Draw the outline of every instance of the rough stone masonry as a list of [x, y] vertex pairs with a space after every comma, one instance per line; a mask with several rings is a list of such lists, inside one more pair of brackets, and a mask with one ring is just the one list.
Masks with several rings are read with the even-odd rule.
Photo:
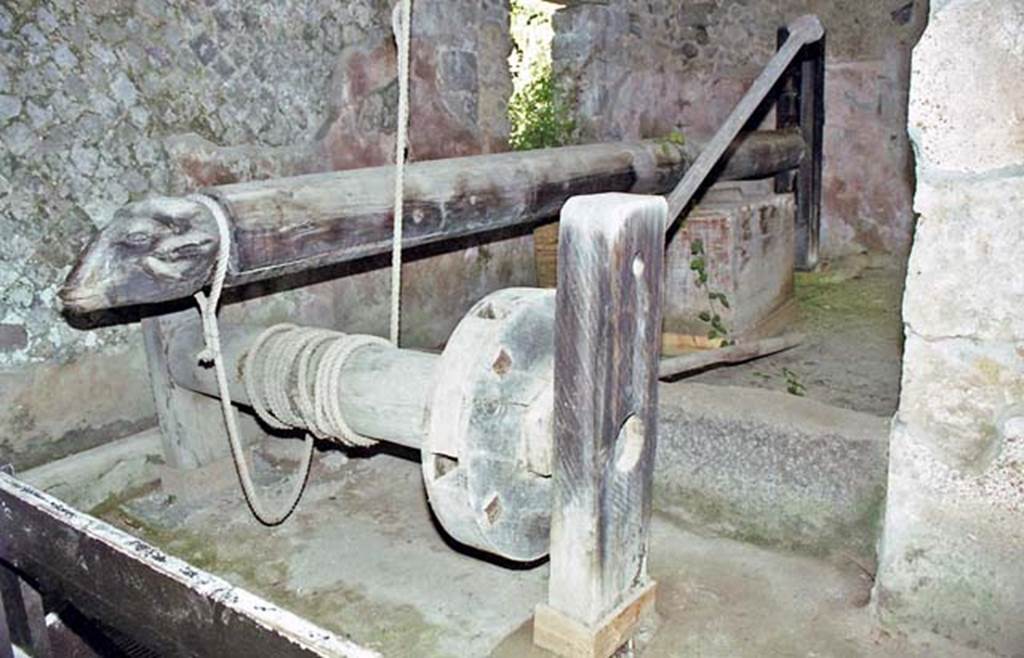
[[904, 306], [906, 336], [902, 396], [892, 432], [888, 498], [875, 603], [883, 620], [906, 630], [929, 631], [1007, 656], [1024, 656], [1024, 452], [1024, 227], [1024, 82], [1024, 5], [1016, 0], [954, 0], [933, 4], [930, 24], [914, 53], [909, 124], [918, 155], [916, 209], [921, 215], [910, 260]]
[[[84, 244], [125, 203], [158, 194], [178, 194], [208, 184], [382, 164], [393, 159], [396, 89], [390, 1], [291, 0], [269, 4], [236, 0], [115, 0], [95, 2], [17, 0], [0, 5], [0, 292], [0, 461], [27, 467], [128, 434], [153, 423], [153, 407], [135, 314], [69, 320], [60, 314], [55, 293]], [[415, 101], [410, 156], [417, 159], [503, 150], [508, 132], [505, 104], [512, 87], [505, 61], [510, 50], [508, 8], [506, 0], [424, 0], [416, 4], [412, 90]], [[533, 283], [528, 237], [410, 261], [405, 294], [407, 338], [414, 345], [438, 346], [470, 304], [494, 288]], [[289, 282], [290, 293], [265, 285], [245, 293], [261, 300], [230, 309], [226, 316], [266, 323], [289, 320], [353, 331], [380, 332], [386, 329], [387, 272], [363, 266]], [[435, 295], [441, 282], [448, 294]]]
[[912, 156], [906, 133], [906, 119], [909, 49], [916, 42], [928, 13], [925, 0], [878, 0], [809, 2], [805, 0], [642, 0], [600, 1], [556, 0], [567, 7], [555, 14], [553, 53], [555, 71], [576, 108], [576, 117], [585, 138], [598, 140], [664, 136], [675, 128], [688, 137], [712, 135], [775, 50], [776, 28], [807, 12], [819, 15], [828, 33], [822, 224], [822, 254], [828, 259], [867, 249], [904, 255], [909, 248], [913, 225], [911, 202], [913, 189]]

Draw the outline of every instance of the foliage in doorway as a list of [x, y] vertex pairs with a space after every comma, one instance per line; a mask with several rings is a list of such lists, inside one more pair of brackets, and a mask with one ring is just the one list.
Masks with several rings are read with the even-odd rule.
[[508, 60], [513, 79], [513, 93], [509, 101], [508, 114], [510, 122], [510, 144], [516, 151], [561, 146], [573, 143], [576, 139], [576, 123], [572, 115], [572, 105], [565, 90], [554, 79], [551, 56], [551, 42], [553, 38], [552, 17], [557, 6], [542, 0], [512, 0], [512, 30], [513, 51]]

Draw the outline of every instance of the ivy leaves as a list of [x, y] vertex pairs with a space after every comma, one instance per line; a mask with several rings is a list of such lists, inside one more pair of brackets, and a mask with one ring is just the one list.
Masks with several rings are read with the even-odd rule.
[[723, 292], [711, 290], [709, 286], [709, 277], [707, 269], [707, 260], [703, 242], [700, 238], [696, 238], [691, 241], [690, 248], [691, 252], [690, 269], [695, 274], [698, 287], [702, 288], [706, 291], [709, 309], [699, 314], [698, 318], [710, 326], [706, 336], [711, 340], [722, 339], [722, 346], [731, 345], [732, 341], [728, 340], [729, 330], [725, 325], [720, 313], [721, 308], [727, 310], [731, 308], [727, 295]]

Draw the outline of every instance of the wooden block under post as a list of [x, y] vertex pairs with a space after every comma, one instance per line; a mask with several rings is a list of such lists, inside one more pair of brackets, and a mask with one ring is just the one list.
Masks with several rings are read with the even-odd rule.
[[554, 493], [551, 535], [551, 571], [547, 604], [538, 607], [534, 622], [534, 643], [547, 650], [572, 657], [607, 658], [632, 636], [642, 612], [653, 603], [655, 589], [646, 572], [653, 472], [657, 430], [657, 382], [661, 327], [661, 302], [667, 203], [663, 198], [621, 194], [603, 194], [572, 198], [562, 209], [559, 245], [559, 268], [556, 307], [554, 454], [552, 480]]
[[584, 625], [545, 604], [539, 605], [536, 609], [534, 621], [534, 643], [561, 656], [585, 658], [607, 658], [630, 640], [643, 617], [654, 607], [656, 592], [656, 583], [650, 580], [648, 585], [640, 590], [631, 598], [593, 628]]

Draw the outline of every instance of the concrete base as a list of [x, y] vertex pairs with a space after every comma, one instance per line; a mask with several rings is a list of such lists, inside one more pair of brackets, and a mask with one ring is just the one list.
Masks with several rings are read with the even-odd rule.
[[81, 510], [89, 510], [132, 495], [158, 483], [163, 462], [163, 453], [159, 429], [154, 428], [142, 432], [17, 474], [24, 481], [55, 496]]
[[[462, 551], [437, 531], [424, 500], [418, 463], [385, 455], [339, 463], [319, 456], [308, 489], [293, 518], [280, 527], [269, 529], [255, 522], [235, 490], [211, 495], [200, 504], [187, 504], [157, 491], [104, 513], [104, 518], [192, 563], [217, 574], [384, 655], [435, 658], [490, 655], [499, 658], [549, 658], [551, 654], [533, 645], [532, 620], [536, 605], [547, 598], [547, 565], [511, 565]], [[649, 572], [658, 583], [657, 613], [661, 621], [656, 634], [641, 637], [644, 658], [750, 658], [766, 656], [848, 656], [852, 658], [979, 658], [984, 655], [931, 638], [921, 643], [881, 632], [866, 606], [872, 579], [854, 565], [839, 567], [809, 557], [789, 556], [745, 544], [686, 531], [656, 511], [652, 524]], [[277, 473], [283, 480], [289, 469], [281, 467]]]

